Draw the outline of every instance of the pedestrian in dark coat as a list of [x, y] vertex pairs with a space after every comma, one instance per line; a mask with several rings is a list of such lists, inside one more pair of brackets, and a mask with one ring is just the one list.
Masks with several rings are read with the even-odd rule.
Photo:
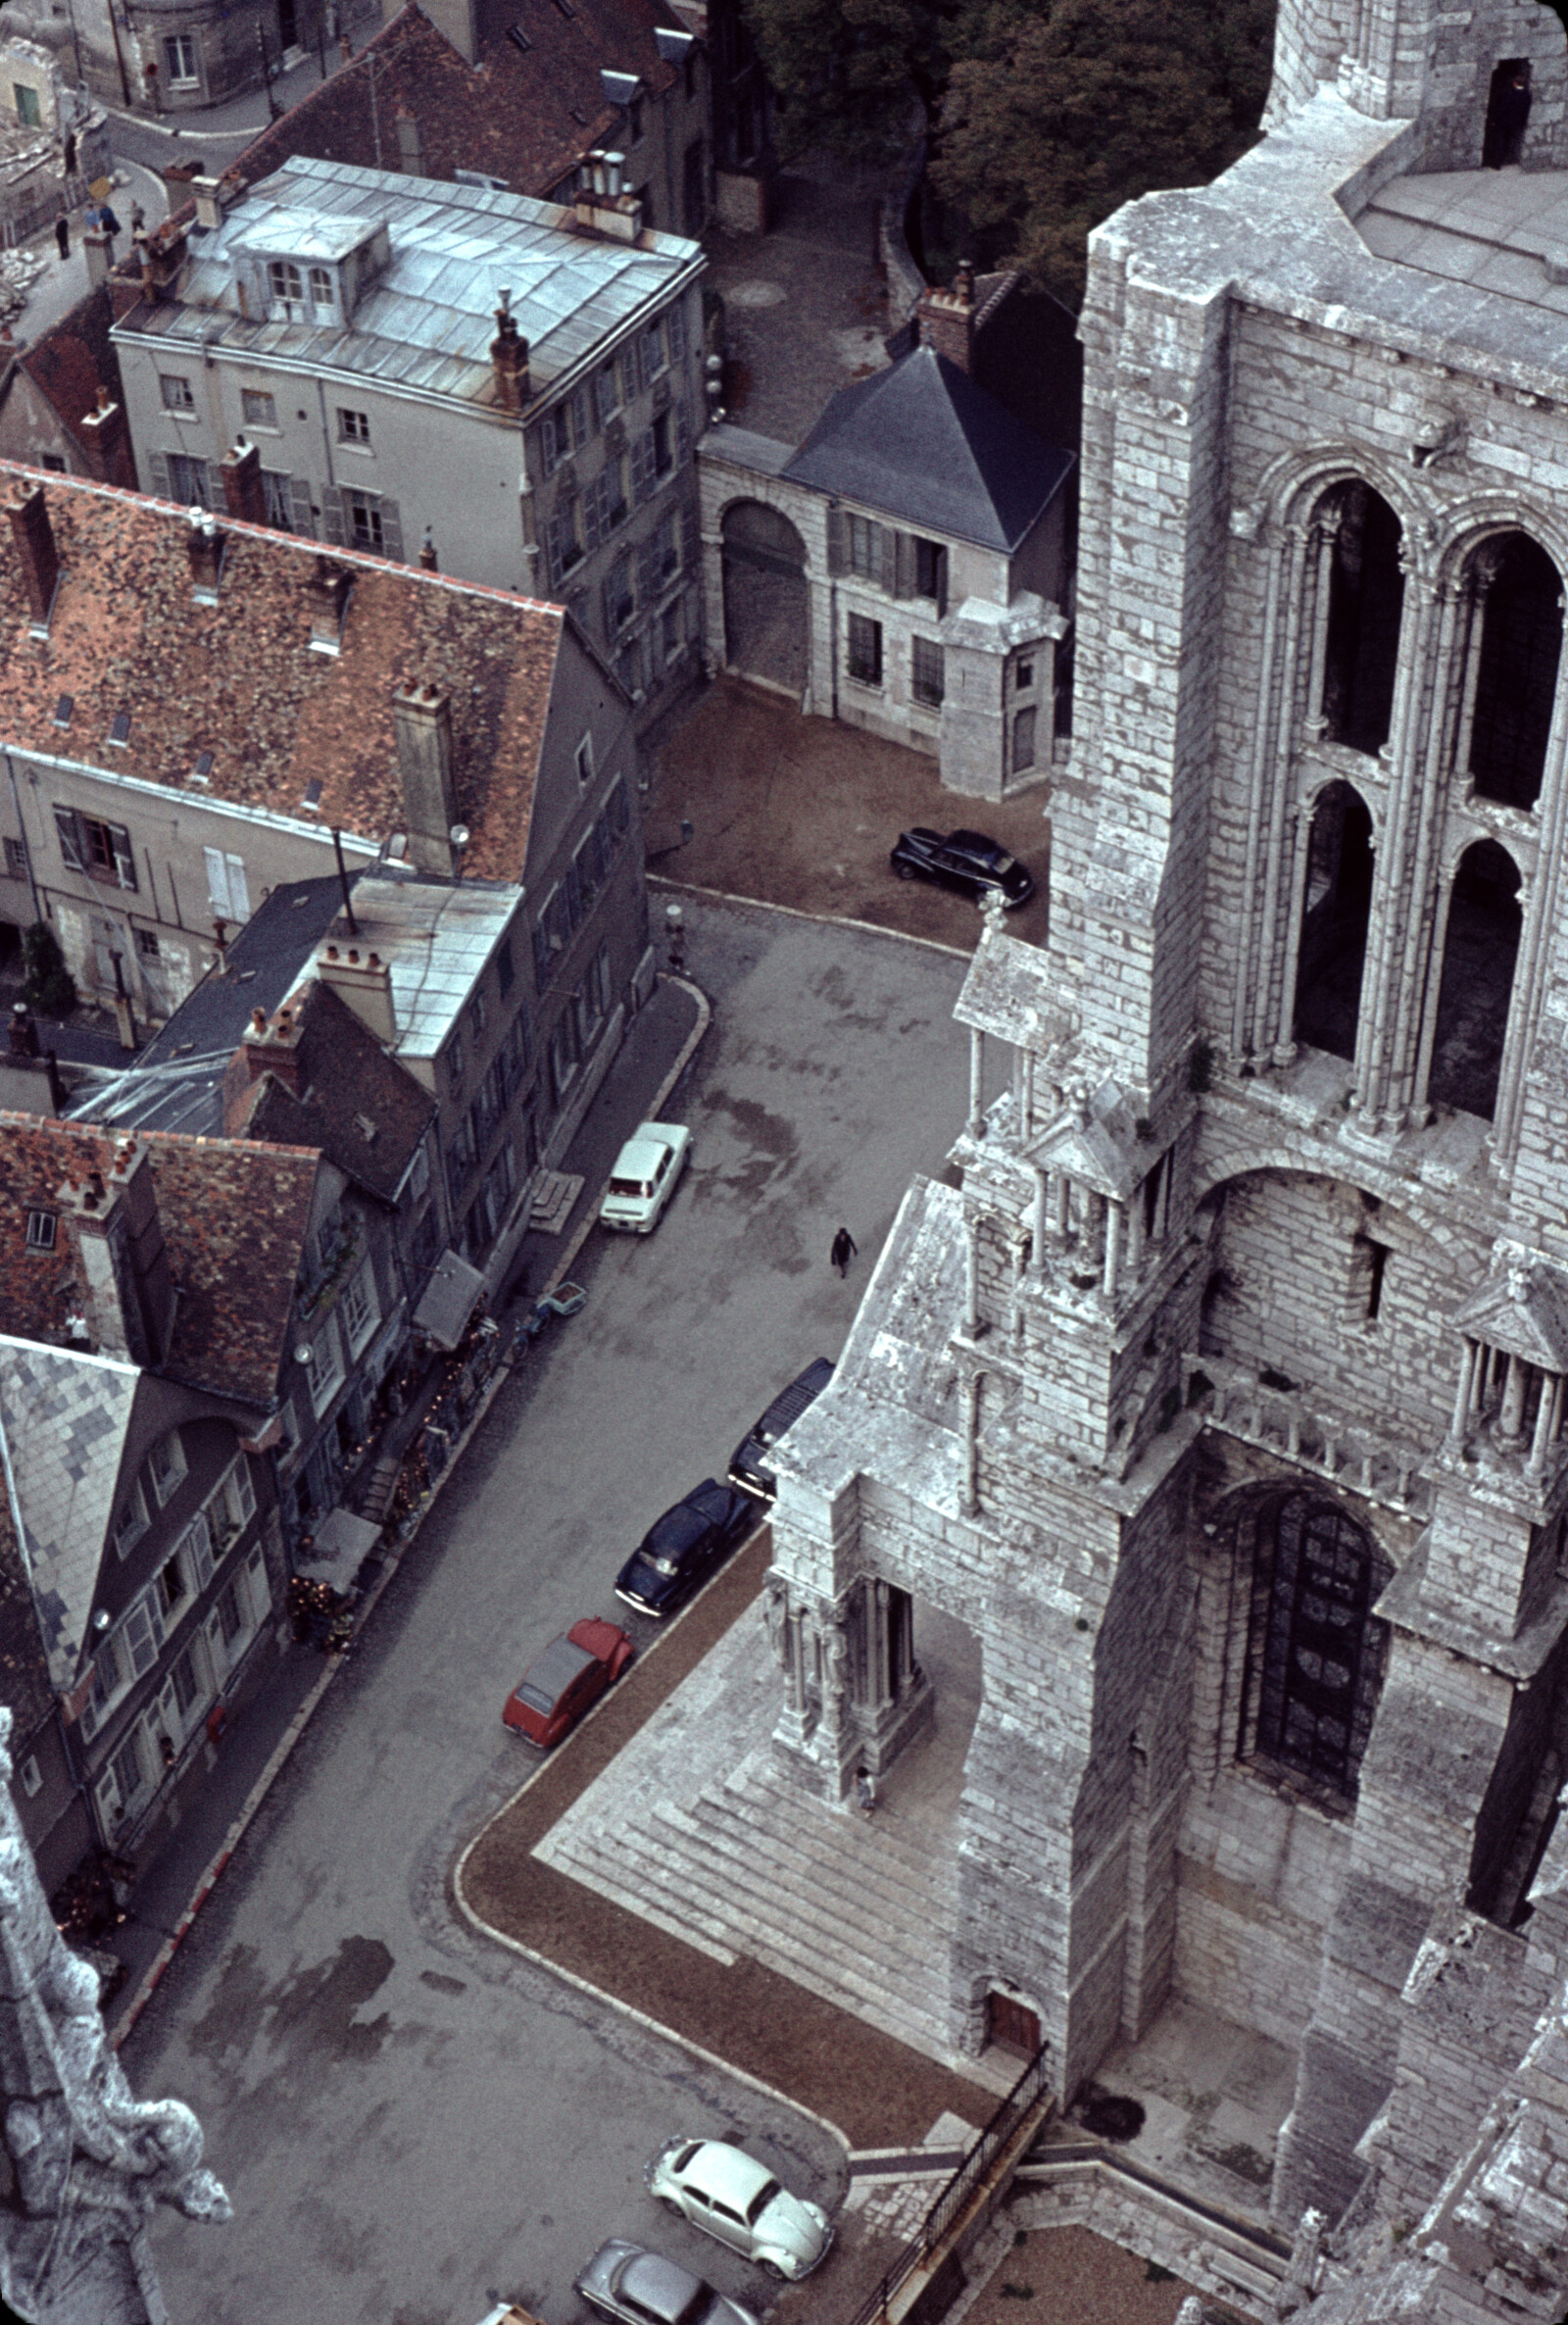
[[850, 1260], [857, 1255], [858, 1247], [847, 1228], [841, 1227], [834, 1238], [830, 1254], [830, 1263], [840, 1272], [841, 1279], [847, 1276]]
[[62, 211], [55, 223], [55, 235], [60, 258], [63, 262], [68, 261], [70, 256], [70, 227], [68, 215]]

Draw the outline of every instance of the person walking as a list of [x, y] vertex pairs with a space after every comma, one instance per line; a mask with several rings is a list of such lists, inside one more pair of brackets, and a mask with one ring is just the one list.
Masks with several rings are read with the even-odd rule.
[[54, 230], [60, 259], [63, 263], [70, 260], [70, 226], [68, 214], [63, 211], [57, 218]]
[[842, 1279], [847, 1277], [849, 1262], [857, 1254], [858, 1248], [848, 1229], [841, 1226], [834, 1238], [830, 1254], [830, 1262], [838, 1271]]

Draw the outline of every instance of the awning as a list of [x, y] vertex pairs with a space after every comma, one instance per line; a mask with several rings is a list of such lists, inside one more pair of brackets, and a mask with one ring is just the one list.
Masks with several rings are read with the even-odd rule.
[[345, 1596], [350, 1590], [359, 1567], [380, 1539], [381, 1525], [339, 1508], [332, 1509], [316, 1530], [313, 1547], [308, 1554], [296, 1552], [295, 1562], [298, 1572], [309, 1581], [325, 1581], [335, 1592]]
[[414, 1317], [415, 1328], [428, 1333], [438, 1346], [451, 1352], [462, 1338], [484, 1283], [483, 1274], [449, 1248], [437, 1263], [422, 1294]]

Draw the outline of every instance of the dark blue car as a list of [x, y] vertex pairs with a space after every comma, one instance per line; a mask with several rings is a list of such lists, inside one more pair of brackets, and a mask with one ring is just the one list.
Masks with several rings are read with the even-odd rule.
[[753, 1530], [760, 1515], [754, 1498], [710, 1477], [658, 1519], [616, 1577], [615, 1595], [642, 1613], [666, 1616], [687, 1600], [724, 1558]]

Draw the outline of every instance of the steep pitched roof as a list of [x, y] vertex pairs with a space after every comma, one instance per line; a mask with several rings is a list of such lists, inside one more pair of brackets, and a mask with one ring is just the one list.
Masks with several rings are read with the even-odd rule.
[[890, 367], [838, 392], [783, 473], [789, 479], [885, 513], [932, 531], [1009, 553], [1019, 544], [1072, 470], [1073, 457], [1035, 435], [962, 371], [928, 347], [919, 347]]
[[58, 1689], [69, 1690], [77, 1679], [128, 1427], [141, 1374], [131, 1362], [0, 1336], [0, 1422], [22, 1520], [23, 1539], [50, 1673]]
[[298, 1053], [303, 1095], [297, 1097], [271, 1072], [245, 1089], [248, 1070], [244, 1058], [234, 1059], [224, 1088], [230, 1099], [229, 1134], [290, 1146], [317, 1146], [352, 1179], [390, 1204], [434, 1113], [437, 1102], [395, 1056], [390, 1055], [331, 986], [317, 979], [303, 989]]
[[55, 1698], [11, 1491], [0, 1482], [0, 1699], [14, 1715], [13, 1750], [20, 1748], [52, 1711]]
[[[286, 1348], [292, 1297], [308, 1232], [319, 1157], [316, 1151], [151, 1133], [146, 1138], [175, 1298], [173, 1332], [162, 1370], [173, 1378], [266, 1409], [270, 1405]], [[45, 1254], [27, 1249], [27, 1212], [58, 1211], [58, 1191], [68, 1174], [111, 1173], [122, 1136], [85, 1124], [0, 1113], [0, 1332], [46, 1344], [67, 1342], [69, 1318], [82, 1304], [69, 1213], [59, 1212], [57, 1248]]]
[[[118, 356], [109, 335], [116, 317], [116, 299], [108, 283], [100, 283], [20, 355], [18, 368], [26, 373], [85, 457], [92, 453], [90, 438], [82, 423], [98, 407], [101, 390], [116, 404], [123, 400]], [[123, 481], [134, 481], [128, 434], [123, 437], [126, 466]], [[121, 304], [129, 305], [132, 294], [122, 288]]]
[[[136, 494], [0, 463], [0, 482], [42, 480], [62, 569], [47, 641], [35, 641], [19, 560], [0, 553], [0, 740], [181, 791], [201, 751], [215, 755], [205, 789], [195, 794], [297, 817], [308, 780], [320, 781], [318, 821], [377, 841], [405, 825], [392, 707], [397, 689], [431, 682], [451, 696], [459, 800], [471, 836], [464, 868], [476, 876], [520, 877], [564, 619], [562, 608], [342, 550], [331, 557], [353, 578], [338, 656], [312, 651], [309, 596], [321, 552], [313, 541], [230, 520], [217, 605], [194, 603], [188, 558], [188, 513]], [[126, 747], [106, 752], [104, 741], [118, 713], [131, 717]], [[75, 698], [68, 731], [54, 723], [55, 705], [65, 693]]]
[[[624, 116], [605, 95], [602, 70], [636, 75], [654, 95], [669, 87], [677, 69], [661, 55], [656, 31], [680, 28], [677, 17], [652, 0], [573, 0], [569, 15], [551, 0], [476, 0], [477, 64], [471, 68], [416, 5], [406, 6], [349, 66], [335, 73], [260, 136], [231, 167], [228, 175], [252, 185], [297, 154], [376, 168], [414, 167], [424, 176], [451, 178], [459, 168], [502, 179], [514, 191], [542, 197], [551, 193], [584, 154], [611, 139]], [[417, 161], [403, 165], [398, 121], [417, 123]], [[528, 46], [520, 50], [507, 35], [516, 24]]]

